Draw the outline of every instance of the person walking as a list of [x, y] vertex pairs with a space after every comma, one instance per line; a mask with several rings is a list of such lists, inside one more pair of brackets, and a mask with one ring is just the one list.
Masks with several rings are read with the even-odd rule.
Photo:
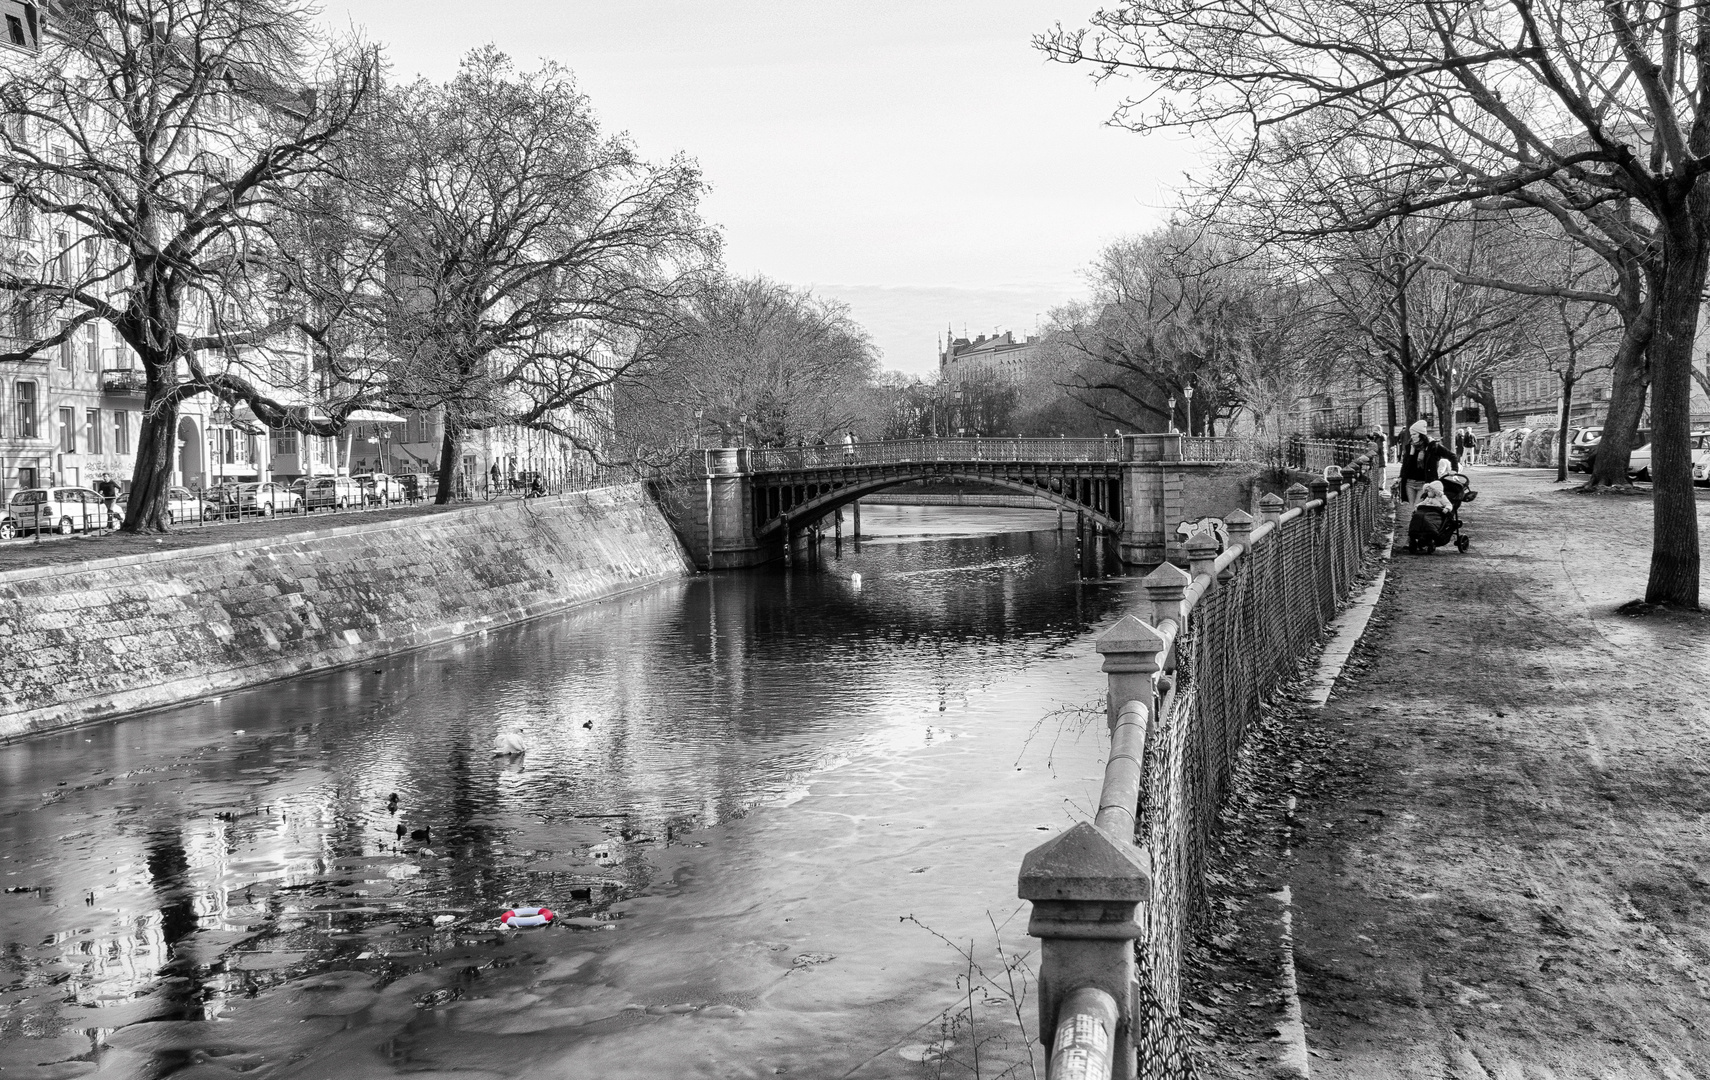
[[96, 490], [102, 498], [105, 505], [109, 527], [113, 524], [117, 517], [117, 500], [120, 493], [120, 487], [109, 473], [96, 486]]
[[[1409, 442], [1401, 456], [1401, 465], [1398, 483], [1400, 500], [1410, 507], [1417, 501], [1418, 495], [1425, 485], [1460, 467], [1459, 457], [1440, 442], [1431, 438], [1425, 421], [1419, 420], [1409, 428]], [[1398, 521], [1403, 520], [1398, 507]]]
[[843, 438], [844, 455], [846, 459], [853, 459], [855, 455], [855, 443], [856, 439], [853, 430], [847, 430]]
[[1380, 490], [1385, 487], [1387, 478], [1387, 466], [1388, 440], [1381, 429], [1374, 427], [1367, 436], [1367, 440], [1372, 446], [1370, 453], [1376, 481]]

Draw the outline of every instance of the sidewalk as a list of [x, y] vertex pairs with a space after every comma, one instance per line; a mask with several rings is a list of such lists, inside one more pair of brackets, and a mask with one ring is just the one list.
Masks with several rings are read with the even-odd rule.
[[[1300, 800], [1293, 837], [1296, 956], [1313, 1074], [1323, 1078], [1452, 1077], [1677, 1077], [1710, 1075], [1710, 668], [1710, 620], [1677, 617], [1626, 618], [1612, 609], [1644, 592], [1651, 515], [1648, 500], [1563, 493], [1543, 471], [1477, 469], [1481, 497], [1465, 514], [1474, 542], [1468, 555], [1395, 556], [1381, 610], [1362, 643], [1366, 667], [1350, 672], [1319, 716], [1324, 758], [1309, 764], [1328, 784]], [[1701, 502], [1700, 529], [1710, 536], [1710, 502]]]
[[[1226, 815], [1220, 891], [1229, 914], [1201, 936], [1189, 1007], [1205, 1040], [1203, 1077], [1298, 1077], [1297, 1058], [1276, 1035], [1289, 1003], [1281, 987], [1280, 896], [1290, 896], [1299, 991], [1314, 1080], [1629, 1078], [1710, 1077], [1710, 617], [1615, 615], [1615, 606], [1643, 595], [1652, 515], [1647, 497], [1574, 495], [1544, 470], [1474, 469], [1480, 499], [1466, 509], [1469, 554], [1393, 555], [1382, 601], [1326, 706], [1314, 711], [1303, 692], [1260, 727], [1247, 784]], [[1710, 498], [1700, 497], [1700, 531], [1710, 540]]]

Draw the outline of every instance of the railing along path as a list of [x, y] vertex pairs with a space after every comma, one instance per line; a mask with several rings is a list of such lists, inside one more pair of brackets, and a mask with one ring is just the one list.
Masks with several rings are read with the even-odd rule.
[[[1127, 460], [1123, 437], [1088, 438], [976, 438], [958, 437], [755, 448], [749, 452], [752, 469], [767, 472], [860, 466], [946, 462], [1118, 462]], [[1181, 461], [1196, 463], [1251, 462], [1285, 465], [1317, 471], [1330, 464], [1345, 465], [1364, 451], [1359, 443], [1290, 440], [1281, 442], [1250, 437], [1223, 437], [1181, 436]]]
[[1164, 563], [1144, 579], [1149, 611], [1123, 616], [1097, 643], [1107, 677], [1111, 745], [1096, 815], [1029, 853], [1020, 871], [1019, 894], [1034, 903], [1029, 933], [1042, 939], [1039, 991], [1040, 1034], [1050, 1054], [1050, 1080], [1177, 1079], [1195, 1075], [1181, 1034], [1180, 989], [1182, 951], [1190, 928], [1205, 915], [1205, 872], [1216, 823], [1250, 725], [1265, 699], [1295, 670], [1353, 585], [1378, 518], [1380, 496], [1364, 459], [1357, 459], [1345, 481], [1337, 468], [1325, 480], [1260, 499], [1261, 521], [1240, 510], [1224, 518], [1229, 540], [1221, 552], [1212, 533], [1199, 532], [1188, 541], [1189, 571]]

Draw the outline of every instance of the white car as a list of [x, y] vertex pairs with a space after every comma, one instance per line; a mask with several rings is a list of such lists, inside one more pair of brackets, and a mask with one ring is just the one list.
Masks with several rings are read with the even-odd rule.
[[404, 488], [398, 479], [386, 473], [354, 474], [350, 479], [361, 486], [363, 493], [363, 501], [365, 505], [383, 505], [405, 501]]
[[[1695, 483], [1704, 483], [1710, 479], [1710, 430], [1691, 433], [1690, 442], [1693, 479]], [[1652, 442], [1646, 441], [1643, 445], [1632, 451], [1629, 460], [1628, 473], [1630, 478], [1651, 480], [1650, 469], [1652, 453]]]
[[282, 513], [296, 513], [302, 510], [302, 497], [281, 484], [273, 483], [244, 486], [254, 488], [253, 494], [256, 511], [265, 516], [271, 516]]
[[91, 489], [76, 487], [25, 488], [12, 495], [0, 520], [0, 539], [10, 539], [24, 532], [53, 531], [65, 536], [78, 531], [94, 531], [122, 522], [122, 511], [116, 506], [110, 514], [102, 496]]

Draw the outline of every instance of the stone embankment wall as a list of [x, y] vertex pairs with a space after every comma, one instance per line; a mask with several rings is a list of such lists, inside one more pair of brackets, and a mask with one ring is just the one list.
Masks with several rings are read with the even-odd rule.
[[282, 535], [278, 540], [227, 544], [0, 573], [0, 740], [163, 706], [317, 669], [339, 666], [524, 620], [605, 595], [686, 575], [693, 570], [657, 507], [639, 486], [623, 486]]

